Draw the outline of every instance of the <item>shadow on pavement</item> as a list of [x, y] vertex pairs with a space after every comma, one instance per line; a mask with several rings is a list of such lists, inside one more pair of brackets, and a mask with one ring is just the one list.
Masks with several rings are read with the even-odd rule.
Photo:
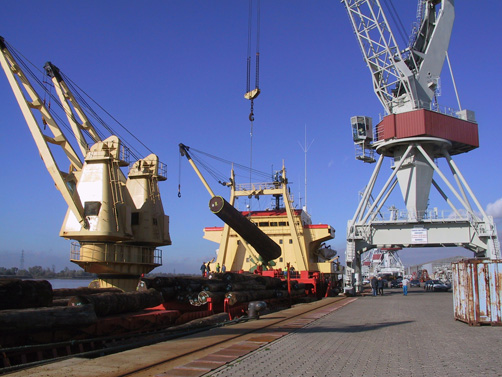
[[[407, 321], [385, 322], [375, 323], [367, 325], [363, 324], [359, 325], [353, 325], [341, 327], [333, 327], [329, 328], [323, 327], [306, 327], [298, 329], [291, 329], [291, 331], [295, 331], [298, 333], [313, 333], [317, 332], [326, 333], [356, 333], [376, 330], [382, 328], [393, 326], [397, 326], [414, 322], [415, 321]], [[287, 331], [287, 327], [283, 327], [282, 329]]]

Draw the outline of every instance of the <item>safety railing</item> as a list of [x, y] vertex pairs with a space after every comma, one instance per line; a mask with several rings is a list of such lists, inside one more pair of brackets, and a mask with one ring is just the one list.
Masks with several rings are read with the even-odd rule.
[[88, 243], [84, 244], [86, 251], [82, 251], [81, 243], [75, 242], [71, 243], [70, 260], [90, 262], [127, 263], [135, 264], [162, 265], [162, 249], [155, 249], [133, 245], [96, 243]]

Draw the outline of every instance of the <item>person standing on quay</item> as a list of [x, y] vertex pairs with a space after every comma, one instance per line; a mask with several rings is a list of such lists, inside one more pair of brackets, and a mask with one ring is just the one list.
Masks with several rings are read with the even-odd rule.
[[382, 296], [384, 295], [383, 291], [384, 287], [384, 282], [382, 278], [380, 277], [379, 276], [377, 284], [378, 290], [378, 294], [382, 295]]
[[403, 294], [406, 296], [408, 292], [409, 279], [406, 277], [402, 280], [403, 288]]
[[372, 276], [370, 280], [370, 282], [372, 290], [372, 294], [373, 296], [377, 296], [377, 278], [374, 276]]

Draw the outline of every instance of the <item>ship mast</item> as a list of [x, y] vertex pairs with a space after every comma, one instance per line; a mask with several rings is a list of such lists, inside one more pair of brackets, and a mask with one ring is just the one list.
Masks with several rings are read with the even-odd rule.
[[307, 154], [314, 141], [313, 139], [307, 147], [307, 126], [305, 125], [304, 145], [303, 146], [298, 142], [300, 146], [304, 153], [304, 176], [305, 178], [304, 183], [305, 189], [304, 187], [305, 196], [304, 211], [307, 212], [307, 160]]

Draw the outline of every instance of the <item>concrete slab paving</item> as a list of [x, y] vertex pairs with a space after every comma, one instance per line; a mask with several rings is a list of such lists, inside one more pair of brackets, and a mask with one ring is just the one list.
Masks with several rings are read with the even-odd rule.
[[358, 298], [355, 302], [320, 318], [256, 350], [204, 375], [213, 377], [264, 376], [422, 376], [502, 376], [502, 365], [499, 352], [502, 348], [502, 327], [483, 326], [471, 327], [464, 323], [454, 320], [452, 292], [426, 292], [421, 288], [412, 288], [407, 296], [403, 296], [400, 289], [386, 289], [385, 296], [367, 296]]

